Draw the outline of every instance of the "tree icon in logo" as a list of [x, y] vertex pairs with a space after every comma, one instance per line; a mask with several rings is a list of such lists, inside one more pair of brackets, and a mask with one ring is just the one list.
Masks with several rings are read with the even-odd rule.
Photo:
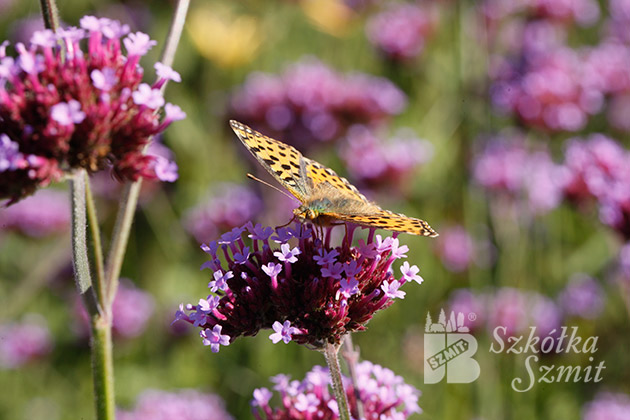
[[472, 358], [478, 348], [476, 339], [469, 333], [469, 329], [464, 324], [464, 314], [451, 312], [447, 321], [445, 310], [441, 309], [437, 322], [433, 323], [430, 313], [427, 313], [424, 340], [424, 375], [425, 383], [429, 384], [438, 383], [446, 376], [447, 383], [469, 383], [474, 381], [479, 377], [480, 367], [477, 361]]

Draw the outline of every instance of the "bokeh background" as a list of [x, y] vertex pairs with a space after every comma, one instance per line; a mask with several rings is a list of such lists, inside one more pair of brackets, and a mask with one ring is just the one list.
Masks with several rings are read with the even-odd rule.
[[[316, 364], [325, 364], [322, 356], [297, 345], [271, 344], [266, 331], [253, 338], [241, 338], [215, 355], [202, 345], [196, 330], [171, 322], [180, 302], [195, 302], [206, 295], [210, 272], [198, 270], [206, 258], [198, 245], [250, 220], [275, 226], [286, 223], [295, 204], [277, 192], [245, 179], [247, 171], [263, 176], [226, 124], [231, 117], [299, 148], [304, 154], [337, 170], [384, 207], [428, 220], [441, 235], [437, 240], [401, 235], [401, 242], [409, 246], [409, 261], [420, 266], [424, 284], [406, 286], [406, 297], [378, 315], [354, 338], [363, 359], [388, 367], [423, 392], [419, 402], [425, 419], [630, 419], [630, 159], [630, 0], [511, 0], [399, 2], [359, 0], [263, 1], [193, 1], [174, 66], [184, 82], [169, 85], [166, 99], [183, 107], [189, 118], [173, 124], [159, 141], [171, 150], [179, 166], [179, 180], [173, 184], [145, 183], [123, 269], [124, 281], [115, 305], [115, 364], [117, 404], [130, 411], [149, 388], [172, 392], [190, 388], [222, 398], [234, 419], [251, 418], [249, 404], [254, 388], [271, 385], [269, 377], [283, 372], [299, 379]], [[0, 213], [0, 419], [48, 419], [93, 418], [89, 353], [86, 331], [71, 277], [68, 191], [60, 183]], [[502, 324], [514, 335], [527, 334], [533, 325], [542, 336], [561, 326], [578, 326], [580, 337], [599, 337], [595, 354], [542, 354], [539, 364], [585, 366], [606, 362], [602, 382], [537, 384], [522, 394], [510, 389], [512, 379], [526, 376], [525, 354], [490, 354], [491, 330]], [[441, 309], [476, 313], [470, 327], [479, 343], [480, 378], [472, 384], [423, 384], [423, 333], [427, 311], [435, 318]], [[85, 13], [118, 19], [160, 42], [143, 62], [147, 69], [157, 60], [174, 7], [174, 2], [60, 1], [62, 21], [74, 26]], [[27, 42], [32, 31], [42, 26], [37, 2], [0, 0], [0, 39]], [[111, 231], [120, 188], [106, 175], [93, 178], [105, 242]]]

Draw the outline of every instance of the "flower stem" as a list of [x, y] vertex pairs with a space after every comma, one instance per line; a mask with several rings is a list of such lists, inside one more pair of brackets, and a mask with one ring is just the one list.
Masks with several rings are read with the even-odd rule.
[[86, 204], [85, 175], [84, 170], [78, 170], [70, 179], [72, 211], [72, 237], [73, 265], [75, 282], [77, 289], [83, 300], [87, 310], [90, 315], [94, 315], [99, 313], [98, 305], [92, 284], [88, 255], [86, 225]]
[[356, 368], [359, 358], [359, 350], [353, 346], [353, 343], [351, 333], [346, 334], [344, 339], [342, 355], [347, 365], [353, 385], [356, 401], [357, 411], [359, 419], [363, 419], [364, 415], [363, 404], [360, 397]]
[[48, 29], [50, 29], [56, 32], [59, 26], [58, 8], [55, 0], [40, 0], [40, 5], [45, 26]]
[[95, 289], [99, 303], [103, 306], [106, 293], [102, 244], [98, 220], [94, 198], [92, 194], [87, 172], [84, 172], [86, 192], [87, 214], [92, 240], [94, 263], [96, 274], [96, 287]]
[[98, 303], [91, 279], [87, 245], [86, 186], [87, 177], [84, 170], [77, 170], [70, 180], [72, 203], [72, 243], [74, 275], [77, 289], [82, 298], [91, 320], [91, 346], [93, 379], [96, 410], [98, 420], [113, 420], [115, 416], [111, 331], [111, 319], [109, 310], [106, 308], [104, 313], [102, 308]]
[[135, 182], [126, 184], [121, 199], [114, 228], [111, 246], [108, 254], [105, 272], [106, 285], [107, 295], [105, 300], [107, 311], [110, 312], [118, 286], [118, 281], [127, 244], [140, 190], [142, 183], [141, 179]]
[[96, 315], [91, 317], [91, 328], [92, 332], [91, 343], [92, 367], [97, 420], [115, 420], [115, 403], [112, 344], [111, 329], [111, 317], [107, 316]]
[[325, 358], [328, 365], [332, 381], [333, 392], [338, 405], [339, 415], [340, 420], [349, 420], [351, 419], [348, 401], [343, 385], [340, 366], [339, 364], [338, 353], [339, 348], [340, 347], [327, 342], [324, 352]]

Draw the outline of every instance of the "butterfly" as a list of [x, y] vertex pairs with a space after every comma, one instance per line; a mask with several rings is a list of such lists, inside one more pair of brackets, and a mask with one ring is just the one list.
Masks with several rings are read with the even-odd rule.
[[327, 225], [337, 221], [343, 221], [365, 226], [431, 237], [439, 236], [427, 222], [383, 209], [369, 200], [344, 178], [339, 176], [331, 169], [302, 155], [298, 150], [291, 146], [262, 134], [232, 119], [229, 124], [240, 140], [268, 172], [302, 204], [292, 212], [302, 221], [309, 220], [318, 225]]

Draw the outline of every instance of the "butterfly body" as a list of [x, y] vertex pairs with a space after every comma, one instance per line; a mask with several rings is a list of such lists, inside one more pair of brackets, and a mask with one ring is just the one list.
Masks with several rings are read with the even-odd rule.
[[305, 157], [295, 148], [279, 141], [268, 137], [236, 121], [230, 121], [230, 125], [241, 141], [268, 172], [302, 204], [293, 211], [295, 215], [302, 220], [309, 220], [317, 224], [326, 225], [334, 221], [344, 221], [367, 226], [431, 237], [439, 236], [425, 221], [385, 210], [369, 200], [344, 178], [339, 176], [331, 169], [315, 161]]

